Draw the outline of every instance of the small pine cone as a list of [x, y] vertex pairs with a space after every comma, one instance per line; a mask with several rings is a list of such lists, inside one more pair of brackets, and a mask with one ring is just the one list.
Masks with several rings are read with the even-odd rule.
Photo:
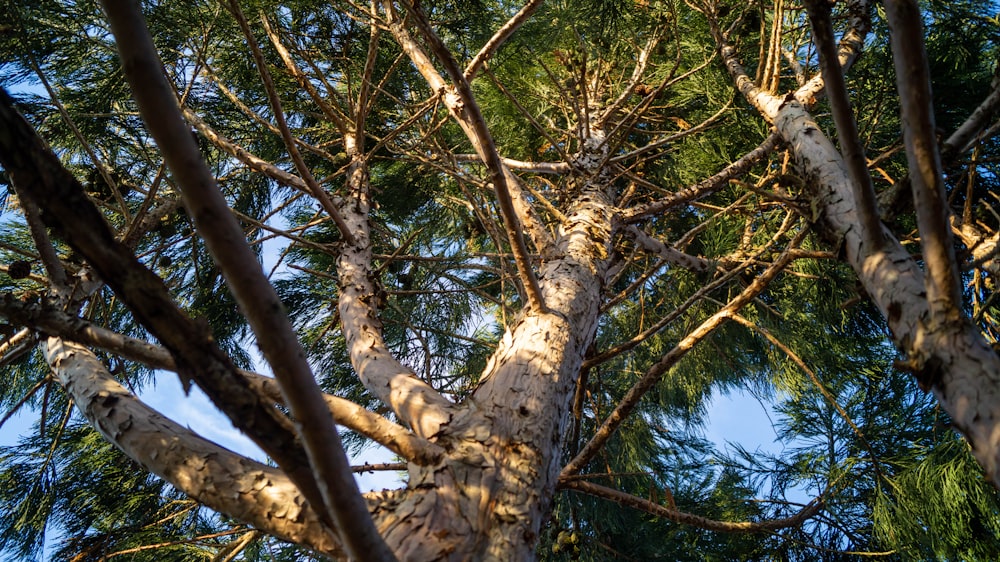
[[13, 279], [23, 279], [29, 277], [31, 270], [31, 262], [24, 260], [18, 260], [11, 262], [7, 269], [9, 277]]

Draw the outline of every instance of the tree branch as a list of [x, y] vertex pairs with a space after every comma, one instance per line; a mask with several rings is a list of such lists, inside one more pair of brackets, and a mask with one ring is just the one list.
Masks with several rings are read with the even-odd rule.
[[[337, 127], [341, 135], [346, 135], [351, 130], [349, 119], [322, 97], [310, 81], [308, 76], [296, 65], [289, 52], [282, 44], [279, 36], [273, 29], [269, 21], [262, 13], [261, 18], [264, 28], [273, 46], [289, 71], [295, 78], [300, 87], [309, 95], [321, 110]], [[243, 33], [249, 33], [248, 29]], [[262, 68], [261, 72], [267, 71]]]
[[90, 424], [127, 455], [184, 493], [212, 508], [281, 538], [326, 552], [337, 552], [340, 548], [312, 508], [305, 501], [297, 488], [282, 471], [241, 456], [206, 440], [148, 407], [117, 382], [91, 352], [80, 345], [50, 337], [45, 348], [46, 359], [61, 383]]
[[[346, 224], [327, 193], [316, 181], [297, 148], [295, 141], [287, 124], [282, 105], [256, 39], [239, 5], [239, 0], [224, 0], [224, 4], [236, 20], [245, 37], [250, 48], [260, 76], [276, 122], [287, 150], [298, 172], [308, 187], [310, 193], [319, 203], [336, 224], [344, 239], [350, 242], [352, 236]], [[335, 121], [338, 126], [342, 123]]]
[[470, 62], [463, 73], [463, 79], [470, 82], [474, 79], [480, 69], [513, 34], [541, 5], [544, 0], [529, 0], [529, 2], [496, 31]]
[[[123, 335], [67, 313], [55, 306], [28, 303], [5, 293], [0, 300], [0, 316], [16, 323], [46, 334], [104, 350], [156, 369], [177, 371], [177, 366], [168, 349], [144, 341]], [[348, 400], [324, 393], [323, 397], [336, 423], [370, 438], [400, 456], [420, 466], [435, 462], [443, 453], [440, 447], [416, 436], [404, 428]], [[275, 379], [256, 373], [239, 369], [239, 373], [245, 378], [252, 389], [275, 403], [286, 405]]]
[[748, 172], [751, 167], [759, 162], [769, 155], [781, 141], [781, 134], [775, 131], [770, 134], [760, 145], [714, 175], [664, 198], [629, 210], [623, 213], [622, 222], [629, 224], [633, 224], [653, 215], [663, 212], [673, 207], [698, 200], [711, 194], [725, 186], [729, 180], [739, 177]]
[[[316, 509], [330, 514], [349, 553], [358, 558], [368, 552], [374, 559], [395, 560], [376, 530], [350, 470], [350, 465], [331, 417], [280, 300], [265, 276], [240, 227], [215, 183], [182, 116], [172, 89], [161, 72], [162, 66], [138, 4], [130, 0], [104, 0], [102, 4], [110, 22], [127, 79], [140, 112], [183, 194], [187, 208], [255, 334], [262, 353], [272, 367], [302, 437], [308, 462], [304, 465], [281, 465], [287, 470], [300, 473], [295, 483], [318, 489], [319, 496], [308, 497]], [[199, 331], [182, 331], [173, 338], [188, 340]], [[101, 272], [105, 279], [122, 275], [121, 270]], [[286, 430], [267, 435], [266, 439], [280, 439]], [[151, 273], [159, 286], [163, 283]], [[153, 332], [162, 340], [164, 334]]]
[[510, 183], [517, 183], [511, 173], [503, 165], [492, 137], [466, 78], [451, 54], [432, 28], [421, 10], [406, 0], [402, 2], [435, 55], [445, 68], [452, 81], [452, 85], [446, 85], [427, 56], [408, 35], [394, 11], [391, 1], [386, 0], [385, 5], [390, 17], [390, 26], [397, 40], [434, 90], [439, 93], [488, 169], [502, 219], [520, 277], [525, 288], [530, 306], [544, 312], [546, 308], [537, 279], [532, 269], [520, 222], [511, 196]]
[[923, 39], [923, 28], [919, 6], [912, 0], [885, 0], [884, 5], [889, 26], [897, 86], [900, 96], [903, 131], [923, 258], [927, 269], [925, 280], [927, 298], [932, 316], [938, 322], [957, 322], [962, 316], [961, 290], [951, 233], [948, 223], [948, 210], [940, 156], [936, 139], [929, 69]]
[[669, 508], [642, 498], [604, 486], [582, 480], [560, 479], [559, 488], [572, 490], [609, 500], [624, 506], [633, 508], [677, 523], [689, 525], [711, 531], [730, 533], [745, 533], [768, 532], [780, 529], [799, 526], [819, 512], [823, 506], [822, 502], [815, 500], [797, 513], [789, 517], [758, 522], [731, 522], [715, 520]]
[[830, 13], [830, 6], [826, 0], [806, 0], [806, 9], [812, 26], [814, 43], [816, 44], [826, 93], [831, 106], [842, 154], [852, 183], [855, 204], [859, 216], [863, 224], [864, 242], [873, 252], [883, 246], [884, 238], [874, 188], [868, 169], [864, 148], [861, 143], [849, 98], [844, 76], [837, 57], [837, 50], [834, 43], [834, 31]]
[[743, 307], [765, 290], [770, 283], [793, 259], [792, 248], [796, 247], [808, 233], [808, 229], [802, 229], [781, 255], [762, 273], [757, 277], [735, 298], [689, 333], [656, 363], [652, 365], [630, 389], [597, 430], [592, 438], [570, 462], [566, 464], [559, 477], [566, 477], [580, 472], [605, 444], [638, 404], [642, 397], [659, 381], [661, 377], [692, 349], [695, 345], [707, 337]]
[[182, 114], [186, 120], [219, 149], [242, 162], [251, 169], [267, 176], [281, 184], [294, 188], [307, 195], [312, 195], [308, 185], [298, 176], [291, 174], [269, 162], [264, 160], [249, 152], [223, 135], [217, 132], [190, 108], [182, 108]]

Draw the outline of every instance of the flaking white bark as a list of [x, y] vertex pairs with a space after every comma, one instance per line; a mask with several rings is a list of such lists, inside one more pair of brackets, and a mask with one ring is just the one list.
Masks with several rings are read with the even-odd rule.
[[894, 343], [903, 354], [922, 387], [934, 390], [942, 405], [971, 443], [976, 457], [994, 482], [1000, 485], [1000, 358], [967, 319], [946, 323], [932, 323], [924, 285], [924, 272], [894, 236], [882, 225], [884, 245], [869, 249], [863, 241], [878, 238], [865, 232], [857, 214], [851, 181], [842, 157], [800, 101], [803, 89], [782, 99], [757, 89], [743, 71], [731, 46], [723, 44], [720, 50], [737, 87], [764, 118], [771, 122], [791, 147], [799, 169], [807, 178], [813, 192], [808, 194], [816, 220], [820, 220], [825, 232], [844, 252], [845, 260], [852, 266], [870, 297], [886, 318]]
[[47, 340], [44, 350], [45, 358], [60, 382], [73, 399], [88, 422], [127, 455], [186, 494], [212, 508], [278, 537], [335, 556], [341, 550], [329, 529], [322, 525], [299, 491], [283, 472], [239, 455], [204, 439], [145, 405], [114, 379], [95, 356], [86, 347], [54, 337]]

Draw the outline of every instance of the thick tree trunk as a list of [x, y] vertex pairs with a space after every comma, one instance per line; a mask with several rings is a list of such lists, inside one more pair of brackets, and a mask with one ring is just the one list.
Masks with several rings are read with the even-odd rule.
[[381, 532], [402, 560], [532, 560], [543, 518], [550, 508], [561, 460], [562, 444], [577, 378], [585, 351], [594, 337], [610, 233], [610, 205], [599, 192], [583, 197], [576, 213], [570, 216], [558, 241], [560, 257], [545, 264], [539, 277], [547, 311], [530, 310], [507, 331], [487, 367], [479, 386], [452, 421], [444, 426], [436, 442], [449, 452], [441, 462], [428, 467], [411, 466], [408, 491], [384, 504], [375, 514]]

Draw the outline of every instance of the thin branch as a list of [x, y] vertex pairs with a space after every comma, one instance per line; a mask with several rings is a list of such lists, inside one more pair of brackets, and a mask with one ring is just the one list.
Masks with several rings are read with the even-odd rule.
[[19, 411], [21, 407], [29, 401], [40, 389], [44, 388], [46, 384], [53, 382], [50, 374], [40, 380], [15, 404], [11, 408], [0, 420], [0, 428], [2, 428], [5, 423]]
[[20, 203], [43, 265], [46, 270], [52, 289], [58, 294], [64, 294], [69, 288], [67, 284], [67, 276], [65, 268], [57, 255], [40, 216], [39, 207], [29, 198], [24, 198]]
[[781, 135], [773, 131], [760, 145], [714, 175], [675, 193], [666, 198], [631, 209], [624, 214], [622, 221], [629, 224], [637, 222], [648, 217], [665, 211], [676, 206], [698, 200], [711, 194], [725, 186], [729, 180], [743, 175], [753, 166], [769, 155], [775, 148], [781, 140]]
[[678, 306], [648, 327], [628, 340], [593, 355], [584, 360], [582, 368], [592, 368], [634, 348], [660, 331], [683, 314], [695, 304], [730, 281], [739, 274], [746, 271], [751, 264], [757, 261], [762, 254], [770, 249], [770, 243], [754, 255], [724, 273], [717, 278], [701, 287]]
[[941, 157], [944, 162], [950, 161], [953, 157], [966, 151], [987, 125], [989, 120], [1000, 108], [1000, 74], [993, 81], [991, 92], [969, 116], [944, 142], [941, 149]]
[[222, 151], [239, 160], [253, 170], [263, 174], [282, 184], [296, 189], [308, 195], [312, 194], [307, 184], [299, 177], [289, 173], [269, 162], [264, 160], [249, 152], [223, 135], [217, 132], [194, 112], [188, 108], [183, 108], [182, 113], [184, 118], [206, 138]]
[[711, 260], [687, 254], [660, 240], [656, 239], [633, 225], [629, 225], [625, 230], [636, 242], [640, 246], [648, 252], [657, 256], [668, 263], [696, 272], [706, 272], [714, 268], [715, 263]]
[[621, 505], [639, 510], [677, 523], [689, 525], [711, 531], [729, 533], [745, 533], [768, 532], [785, 528], [801, 526], [804, 522], [813, 517], [823, 508], [822, 501], [814, 501], [794, 515], [788, 517], [758, 522], [730, 522], [714, 520], [673, 509], [627, 493], [583, 480], [561, 479], [558, 486], [562, 489], [569, 489], [612, 501]]
[[875, 471], [881, 481], [882, 475], [880, 468], [880, 461], [872, 446], [860, 429], [840, 404], [820, 380], [814, 371], [790, 348], [782, 342], [768, 330], [738, 314], [734, 314], [731, 319], [735, 322], [759, 334], [780, 350], [807, 375], [830, 405], [834, 407], [843, 420], [848, 424], [868, 453]]
[[962, 317], [961, 289], [948, 219], [948, 210], [940, 156], [935, 136], [935, 128], [928, 62], [923, 39], [923, 27], [919, 6], [913, 0], [886, 0], [884, 4], [889, 27], [897, 85], [900, 96], [903, 130], [923, 257], [927, 270], [925, 282], [931, 314], [938, 321], [955, 321]]
[[427, 56], [410, 37], [395, 14], [391, 1], [387, 0], [384, 5], [390, 17], [391, 28], [396, 39], [401, 44], [432, 88], [441, 95], [450, 111], [464, 131], [490, 172], [491, 180], [506, 233], [512, 249], [520, 278], [525, 287], [530, 306], [539, 311], [546, 310], [538, 281], [532, 269], [520, 222], [511, 195], [510, 183], [516, 182], [510, 172], [502, 164], [496, 146], [473, 94], [469, 83], [450, 52], [433, 30], [421, 10], [406, 0], [403, 2], [424, 38], [453, 81], [451, 85], [446, 85]]
[[59, 113], [65, 123], [88, 156], [101, 178], [108, 187], [119, 209], [126, 221], [130, 220], [128, 207], [123, 198], [118, 185], [109, 167], [98, 157], [92, 146], [83, 135], [61, 101], [38, 64], [30, 48], [26, 44], [23, 52], [28, 53], [27, 58], [29, 65], [36, 74]]
[[464, 80], [472, 81], [478, 73], [480, 69], [513, 34], [541, 5], [544, 0], [529, 0], [529, 2], [496, 31], [470, 62], [463, 73]]
[[797, 246], [810, 230], [802, 228], [789, 246], [768, 268], [757, 277], [736, 297], [692, 331], [679, 342], [657, 362], [651, 366], [629, 390], [597, 430], [592, 438], [572, 460], [563, 469], [559, 477], [572, 475], [580, 472], [586, 465], [604, 446], [624, 420], [630, 415], [641, 399], [661, 378], [670, 369], [698, 343], [710, 335], [734, 314], [764, 291], [767, 287], [793, 259], [791, 249]]
[[404, 463], [376, 463], [374, 464], [366, 463], [362, 465], [352, 466], [351, 468], [353, 473], [360, 473], [382, 471], [403, 471], [407, 470], [407, 465]]
[[[572, 171], [572, 167], [567, 162], [533, 162], [523, 161], [505, 157], [501, 157], [501, 162], [510, 169], [535, 173], [540, 174], [565, 174]], [[481, 159], [478, 155], [468, 154], [455, 154], [454, 157], [457, 162], [472, 162], [481, 163]]]
[[[347, 134], [350, 129], [350, 121], [338, 108], [328, 103], [319, 93], [310, 81], [308, 76], [298, 67], [287, 50], [281, 42], [281, 38], [274, 30], [266, 16], [261, 12], [261, 20], [265, 30], [273, 46], [289, 71], [295, 78], [300, 87], [309, 95], [321, 110], [336, 126], [341, 135]], [[262, 68], [261, 72], [267, 72]], [[249, 29], [243, 32], [248, 33]]]
[[343, 219], [327, 193], [316, 181], [297, 148], [292, 134], [287, 124], [281, 102], [261, 51], [254, 35], [239, 5], [239, 0], [228, 0], [227, 7], [236, 20], [244, 35], [250, 48], [278, 127], [287, 150], [298, 172], [308, 187], [312, 196], [317, 200], [334, 221], [345, 240], [351, 243], [352, 235]]
[[866, 251], [875, 251], [882, 247], [885, 241], [873, 184], [868, 169], [864, 148], [861, 142], [851, 106], [846, 84], [837, 56], [837, 51], [834, 41], [834, 29], [827, 0], [806, 0], [806, 10], [813, 29], [813, 38], [817, 48], [826, 93], [830, 103], [843, 156], [853, 189], [855, 207], [862, 223], [862, 233]]
[[[206, 64], [206, 68], [205, 73], [224, 96], [246, 115], [269, 130], [280, 138], [281, 134], [279, 129], [240, 99], [232, 90], [222, 83], [221, 79], [212, 71], [211, 66]], [[325, 159], [330, 162], [336, 164], [337, 158], [332, 154], [322, 148], [313, 145], [306, 142], [299, 137], [295, 137], [295, 141], [297, 145], [310, 152]]]

